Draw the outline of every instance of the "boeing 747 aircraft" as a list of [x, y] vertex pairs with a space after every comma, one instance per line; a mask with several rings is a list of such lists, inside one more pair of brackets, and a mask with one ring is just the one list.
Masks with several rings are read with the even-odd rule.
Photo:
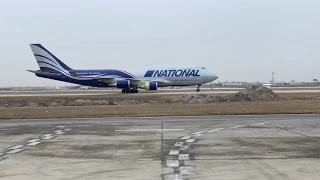
[[41, 70], [26, 70], [33, 73], [39, 77], [87, 86], [98, 87], [114, 87], [122, 89], [122, 93], [137, 93], [139, 88], [147, 90], [157, 90], [158, 87], [173, 86], [186, 86], [197, 85], [196, 91], [199, 92], [201, 84], [207, 83], [215, 80], [219, 77], [202, 66], [176, 66], [145, 68], [123, 70], [121, 69], [112, 69], [90, 70], [74, 70], [65, 64], [40, 44], [29, 44]]

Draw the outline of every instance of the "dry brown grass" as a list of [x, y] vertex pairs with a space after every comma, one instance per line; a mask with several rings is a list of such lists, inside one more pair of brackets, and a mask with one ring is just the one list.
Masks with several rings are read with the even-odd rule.
[[[168, 100], [178, 98], [180, 98], [184, 95], [178, 94], [168, 94], [166, 95], [153, 93], [147, 94], [126, 94], [117, 93], [113, 94], [97, 95], [73, 96], [42, 96], [20, 97], [0, 97], [0, 104], [9, 104], [15, 102], [34, 102], [39, 103], [39, 102], [62, 101], [74, 101], [79, 99], [90, 100], [101, 100], [116, 99], [121, 101], [126, 100]], [[282, 94], [280, 93], [279, 95], [285, 98], [296, 100], [297, 99], [313, 99], [320, 98], [320, 93], [286, 93]], [[226, 94], [207, 94], [210, 96], [226, 96]]]
[[180, 115], [206, 115], [229, 114], [277, 114], [306, 113], [320, 113], [320, 102], [319, 98], [314, 100], [301, 100], [279, 101], [242, 102], [231, 102], [209, 103], [182, 104], [180, 103], [166, 104], [130, 105], [96, 106], [72, 107], [48, 107], [26, 108], [6, 108], [0, 109], [0, 119], [25, 118], [55, 118], [78, 117], [95, 117], [118, 116], [156, 116], [173, 115], [171, 116]]

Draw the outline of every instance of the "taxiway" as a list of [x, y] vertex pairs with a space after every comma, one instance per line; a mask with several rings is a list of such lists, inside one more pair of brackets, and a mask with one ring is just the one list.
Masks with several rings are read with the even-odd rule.
[[59, 119], [22, 119], [0, 120], [0, 179], [98, 179], [262, 179], [311, 179], [319, 179], [320, 175], [320, 115], [265, 115], [257, 116], [191, 116], [169, 117], [126, 117]]

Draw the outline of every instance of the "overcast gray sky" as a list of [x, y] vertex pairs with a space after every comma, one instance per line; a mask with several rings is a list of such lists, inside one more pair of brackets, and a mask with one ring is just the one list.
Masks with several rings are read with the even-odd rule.
[[320, 78], [320, 0], [189, 0], [163, 0], [159, 1], [145, 0], [100, 0], [81, 1], [77, 0], [57, 0], [53, 1], [33, 0], [12, 0], [0, 2], [0, 56], [1, 64], [0, 68], [1, 82], [0, 86], [35, 86], [66, 85], [55, 81], [38, 78], [24, 70], [29, 69], [39, 69], [28, 43], [40, 43], [67, 64], [74, 69], [133, 68], [168, 65], [202, 65], [219, 75], [219, 80], [263, 81], [268, 82], [271, 78], [271, 72], [275, 72], [275, 81], [284, 80], [310, 81], [314, 78]]

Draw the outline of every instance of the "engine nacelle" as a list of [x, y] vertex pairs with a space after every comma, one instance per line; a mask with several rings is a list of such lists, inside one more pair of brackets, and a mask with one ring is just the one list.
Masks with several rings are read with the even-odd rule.
[[117, 81], [116, 82], [116, 87], [119, 88], [123, 89], [128, 88], [130, 88], [130, 81], [128, 80], [119, 80]]
[[144, 84], [145, 90], [157, 90], [157, 82], [147, 82]]

